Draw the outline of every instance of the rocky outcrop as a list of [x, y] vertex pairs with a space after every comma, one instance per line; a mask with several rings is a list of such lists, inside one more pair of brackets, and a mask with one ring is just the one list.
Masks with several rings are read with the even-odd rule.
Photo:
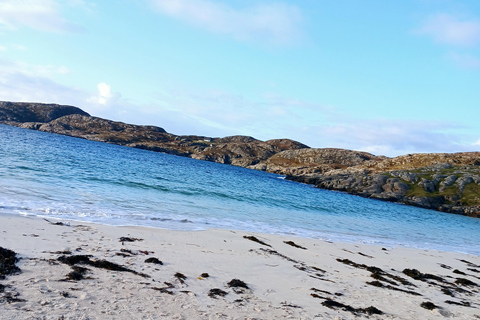
[[77, 107], [52, 104], [28, 103], [20, 103], [0, 101], [0, 122], [5, 123], [10, 123], [14, 125], [17, 123], [33, 123], [37, 122], [42, 123], [46, 123], [67, 115], [76, 114], [88, 116], [90, 115]]
[[272, 156], [256, 165], [250, 168], [286, 175], [296, 175], [314, 173], [325, 173], [332, 170], [345, 169], [363, 164], [376, 163], [385, 159], [387, 157], [378, 157], [366, 152], [362, 152], [350, 150], [331, 148], [325, 148], [321, 149], [315, 148], [307, 149], [294, 148], [280, 152]]
[[[323, 175], [314, 174], [299, 176], [288, 176], [290, 180], [312, 184], [320, 188], [331, 190], [341, 191], [360, 196], [375, 199], [401, 203], [424, 208], [476, 217], [480, 217], [480, 166], [468, 164], [454, 165], [446, 163], [407, 170], [397, 170], [382, 172], [370, 172], [366, 170], [361, 170]], [[458, 155], [457, 162], [475, 163], [475, 158], [479, 159], [477, 153], [463, 153]], [[455, 159], [454, 153], [448, 159]]]
[[480, 152], [459, 153], [411, 154], [393, 158], [373, 155], [367, 152], [330, 148], [311, 148], [301, 143], [288, 139], [280, 139], [261, 141], [249, 136], [234, 136], [219, 138], [192, 135], [180, 136], [168, 133], [160, 127], [132, 125], [91, 116], [77, 107], [49, 104], [0, 102], [0, 123], [31, 129], [166, 153], [260, 170], [286, 175], [288, 179], [311, 184], [324, 189], [342, 191], [369, 198], [402, 203], [437, 210], [480, 217]]
[[432, 166], [440, 164], [463, 165], [480, 165], [480, 152], [461, 152], [457, 153], [432, 153], [410, 154], [400, 156], [393, 158], [385, 158], [384, 161], [373, 163], [364, 164], [361, 168], [376, 172], [384, 172], [396, 170], [411, 170], [428, 166]]
[[250, 137], [242, 137], [236, 136], [234, 137], [230, 137], [218, 139], [213, 139], [211, 145], [200, 152], [191, 156], [192, 158], [218, 162], [244, 167], [250, 167], [255, 165], [262, 161], [265, 161], [279, 152], [291, 149], [309, 148], [308, 146], [292, 140], [286, 139], [280, 139], [265, 141], [256, 140]]

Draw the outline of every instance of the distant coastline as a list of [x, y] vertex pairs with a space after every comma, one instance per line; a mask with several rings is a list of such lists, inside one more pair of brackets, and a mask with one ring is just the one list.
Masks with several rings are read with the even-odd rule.
[[92, 116], [77, 107], [52, 104], [13, 102], [0, 101], [0, 123], [35, 130], [65, 135], [103, 142], [227, 164], [285, 175], [290, 180], [314, 185], [320, 188], [346, 192], [368, 198], [407, 204], [429, 209], [476, 217], [480, 217], [480, 152], [411, 154], [392, 158], [378, 156], [365, 152], [332, 148], [311, 148], [299, 142], [288, 139], [277, 139], [262, 141], [246, 136], [235, 136], [220, 138], [193, 135], [181, 136], [169, 133], [162, 128], [154, 126], [142, 126], [113, 121]]

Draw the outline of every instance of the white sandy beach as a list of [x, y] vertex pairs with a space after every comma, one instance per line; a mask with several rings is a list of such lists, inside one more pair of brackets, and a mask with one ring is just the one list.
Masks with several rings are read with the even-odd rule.
[[[361, 244], [333, 243], [320, 240], [228, 230], [214, 230], [190, 232], [137, 227], [118, 227], [76, 222], [60, 225], [50, 223], [40, 218], [9, 215], [0, 215], [0, 247], [15, 251], [20, 259], [17, 264], [22, 273], [7, 276], [0, 284], [5, 286], [0, 295], [0, 319], [351, 319], [480, 319], [480, 265], [480, 257], [455, 253], [399, 248], [386, 248]], [[106, 260], [128, 268], [136, 273], [101, 269], [97, 264], [65, 263], [66, 258], [77, 255], [89, 255], [86, 260], [96, 262]], [[87, 268], [82, 280], [67, 279], [67, 275], [80, 267]], [[240, 279], [249, 289], [227, 285], [234, 279]], [[262, 245], [243, 236], [253, 236], [271, 246]], [[121, 237], [143, 239], [132, 242], [119, 242]], [[164, 265], [144, 262], [153, 257], [159, 259]], [[418, 275], [415, 279], [404, 273], [404, 269], [417, 269], [408, 274]], [[225, 292], [225, 296], [212, 294]]]

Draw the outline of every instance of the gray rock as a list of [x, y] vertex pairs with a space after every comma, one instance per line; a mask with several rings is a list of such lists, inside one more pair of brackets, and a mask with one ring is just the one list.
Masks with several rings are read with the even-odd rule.
[[453, 175], [451, 175], [447, 177], [442, 181], [440, 182], [439, 189], [440, 192], [444, 192], [446, 188], [454, 184], [457, 179], [457, 176]]
[[429, 180], [422, 178], [420, 182], [417, 184], [422, 187], [423, 187], [425, 191], [431, 193], [436, 191], [436, 186], [435, 181]]

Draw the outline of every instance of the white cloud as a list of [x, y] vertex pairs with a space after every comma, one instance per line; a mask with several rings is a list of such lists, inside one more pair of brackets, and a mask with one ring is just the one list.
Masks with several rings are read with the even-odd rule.
[[480, 43], [480, 20], [461, 20], [449, 14], [439, 14], [429, 18], [419, 30], [417, 30], [419, 34], [431, 36], [436, 42], [450, 45], [461, 46], [472, 46]]
[[120, 98], [120, 94], [112, 92], [111, 87], [111, 86], [103, 82], [97, 85], [98, 93], [94, 95], [87, 99], [87, 102], [97, 105], [101, 107], [106, 107], [110, 106], [114, 103]]
[[300, 35], [300, 26], [302, 19], [302, 15], [298, 7], [278, 2], [265, 4], [263, 3], [240, 9], [227, 4], [224, 2], [212, 0], [150, 0], [158, 11], [164, 14], [183, 20], [212, 32], [229, 35], [240, 40], [249, 40], [264, 41], [275, 44], [286, 44], [295, 42]]
[[480, 146], [480, 138], [479, 140], [472, 144], [474, 146]]
[[50, 77], [56, 75], [62, 74], [66, 74], [70, 72], [68, 68], [64, 66], [44, 65], [33, 65], [22, 62], [0, 59], [0, 71], [4, 74], [14, 74], [16, 73], [23, 74], [30, 77]]
[[68, 21], [61, 16], [58, 9], [59, 5], [53, 0], [0, 0], [0, 29], [15, 30], [23, 27], [27, 27], [43, 31], [52, 32], [76, 32], [83, 31], [81, 27]]

